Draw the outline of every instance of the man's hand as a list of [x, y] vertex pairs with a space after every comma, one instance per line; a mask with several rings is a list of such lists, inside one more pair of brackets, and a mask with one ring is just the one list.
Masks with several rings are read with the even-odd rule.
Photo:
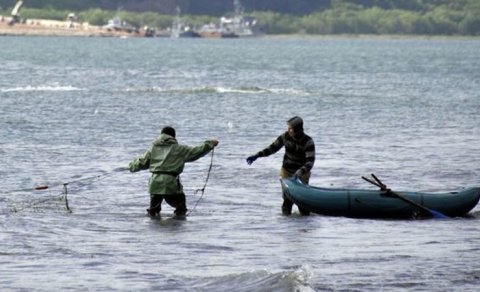
[[306, 172], [304, 168], [303, 167], [299, 169], [295, 172], [294, 176], [301, 177], [306, 173], [304, 172]]
[[216, 140], [211, 141], [213, 142], [213, 146], [215, 147], [220, 143], [218, 142], [220, 141]]

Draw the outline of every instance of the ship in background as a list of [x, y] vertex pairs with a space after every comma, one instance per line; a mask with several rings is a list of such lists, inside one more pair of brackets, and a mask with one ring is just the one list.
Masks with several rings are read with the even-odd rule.
[[170, 35], [171, 38], [189, 38], [200, 37], [200, 34], [197, 32], [190, 26], [183, 23], [180, 16], [180, 9], [177, 5], [176, 10], [176, 15], [174, 19], [173, 20]]
[[249, 16], [245, 16], [244, 9], [239, 0], [234, 0], [234, 5], [235, 9], [233, 14], [221, 17], [219, 25], [211, 23], [203, 26], [198, 32], [202, 37], [213, 38], [215, 37], [220, 38], [234, 38], [257, 37], [265, 36], [265, 29], [260, 25], [254, 17]]

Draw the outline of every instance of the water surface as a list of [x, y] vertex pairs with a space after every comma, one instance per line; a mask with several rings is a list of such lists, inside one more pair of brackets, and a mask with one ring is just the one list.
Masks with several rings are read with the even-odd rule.
[[[283, 151], [248, 166], [244, 159], [267, 146], [286, 129], [284, 121], [295, 115], [303, 116], [306, 131], [316, 142], [316, 158], [311, 185], [334, 187], [373, 188], [360, 178], [373, 172], [394, 190], [449, 191], [479, 185], [480, 161], [480, 42], [476, 39], [284, 39], [226, 40], [0, 37], [0, 174], [2, 178], [0, 201], [0, 287], [12, 290], [60, 290], [277, 291], [476, 291], [480, 282], [479, 207], [472, 211], [473, 218], [413, 221], [367, 220], [318, 216], [302, 217], [296, 211], [292, 217], [280, 216], [281, 195], [278, 177]], [[194, 191], [204, 186], [211, 155], [187, 166], [182, 177], [191, 214], [184, 220], [171, 219], [172, 209], [164, 205], [161, 221], [146, 217], [148, 172], [132, 174], [113, 170], [141, 155], [166, 124], [176, 127], [179, 142], [193, 146], [213, 137], [221, 140], [213, 155], [213, 168], [203, 197]], [[67, 184], [68, 200], [72, 213], [66, 211], [62, 185]], [[47, 191], [31, 191], [37, 185], [51, 185]]]

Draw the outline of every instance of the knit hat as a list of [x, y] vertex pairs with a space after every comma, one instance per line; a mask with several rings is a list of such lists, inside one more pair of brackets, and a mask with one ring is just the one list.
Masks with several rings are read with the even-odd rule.
[[302, 118], [298, 116], [295, 116], [287, 121], [287, 123], [293, 130], [294, 134], [294, 138], [298, 139], [304, 135], [303, 122]]
[[303, 121], [301, 117], [297, 116], [295, 116], [287, 121], [287, 124], [291, 127], [295, 129], [296, 128], [303, 128]]
[[170, 126], [167, 126], [162, 129], [161, 134], [166, 134], [171, 136], [175, 138], [176, 134], [175, 130], [174, 128]]

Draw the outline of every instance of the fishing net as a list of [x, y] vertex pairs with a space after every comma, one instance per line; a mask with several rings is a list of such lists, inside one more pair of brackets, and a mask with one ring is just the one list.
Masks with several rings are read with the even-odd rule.
[[82, 178], [64, 183], [48, 185], [41, 185], [33, 188], [14, 190], [6, 193], [3, 199], [8, 210], [13, 213], [22, 212], [66, 212], [71, 213], [72, 211], [69, 204], [68, 195], [70, 190], [73, 189], [77, 191], [107, 177], [112, 175], [114, 173], [106, 173], [99, 175], [90, 177]]
[[[98, 175], [73, 180], [63, 183], [48, 185], [42, 185], [32, 188], [14, 190], [4, 193], [0, 198], [0, 202], [5, 202], [9, 211], [14, 213], [23, 212], [65, 212], [72, 213], [69, 203], [68, 196], [71, 189], [77, 194], [84, 188], [108, 177], [122, 172], [127, 170], [127, 168], [119, 167], [110, 172], [106, 172]], [[203, 187], [199, 189], [195, 189], [193, 193], [199, 196], [192, 208], [186, 215], [190, 215], [195, 209], [204, 196], [205, 190], [212, 170], [214, 151], [212, 150], [211, 158], [206, 177]], [[2, 207], [5, 205], [1, 203]]]
[[38, 196], [26, 196], [21, 200], [8, 200], [7, 205], [9, 211], [14, 213], [21, 212], [72, 212], [68, 205], [68, 200], [67, 195], [61, 194], [54, 195], [42, 196], [42, 198], [38, 198]]

